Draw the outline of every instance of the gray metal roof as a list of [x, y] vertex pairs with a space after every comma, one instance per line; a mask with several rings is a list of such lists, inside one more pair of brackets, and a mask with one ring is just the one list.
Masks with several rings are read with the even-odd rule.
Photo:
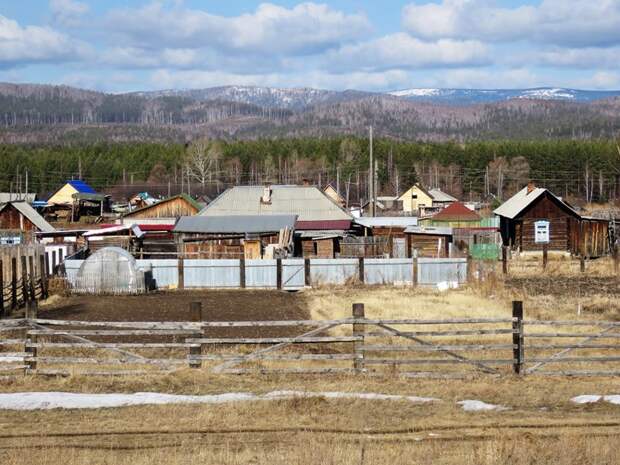
[[494, 211], [495, 214], [503, 217], [513, 219], [517, 216], [527, 207], [546, 192], [547, 192], [553, 197], [564, 205], [568, 210], [572, 211], [575, 215], [579, 216], [579, 214], [571, 207], [545, 188], [534, 188], [529, 194], [527, 185], [520, 191], [497, 208]]
[[37, 194], [35, 193], [24, 193], [26, 194], [18, 193], [4, 192], [0, 192], [0, 204], [10, 202], [21, 201], [25, 201], [31, 203], [36, 200]]
[[231, 215], [227, 216], [189, 216], [181, 217], [172, 232], [181, 233], [229, 234], [234, 233], [244, 233], [248, 234], [269, 233], [277, 232], [284, 228], [294, 229], [297, 217], [296, 215]]
[[414, 216], [388, 216], [386, 217], [361, 217], [354, 220], [356, 223], [368, 228], [377, 227], [400, 227], [404, 228], [410, 226], [416, 226], [418, 223], [418, 218]]
[[429, 195], [430, 194], [434, 201], [443, 202], [454, 202], [458, 200], [454, 197], [444, 192], [441, 189], [435, 188], [428, 191]]
[[24, 201], [17, 201], [15, 202], [11, 202], [0, 205], [0, 212], [8, 205], [12, 205], [25, 217], [37, 227], [40, 231], [45, 232], [52, 232], [56, 229], [48, 223], [31, 205]]
[[199, 212], [199, 216], [248, 215], [297, 215], [299, 221], [352, 220], [352, 215], [334, 203], [326, 194], [316, 187], [312, 186], [302, 186], [272, 185], [271, 198], [269, 203], [260, 202], [264, 192], [264, 186], [238, 186], [227, 190], [201, 211]]
[[450, 227], [432, 227], [410, 226], [405, 229], [404, 233], [414, 234], [437, 235], [452, 235], [454, 230]]

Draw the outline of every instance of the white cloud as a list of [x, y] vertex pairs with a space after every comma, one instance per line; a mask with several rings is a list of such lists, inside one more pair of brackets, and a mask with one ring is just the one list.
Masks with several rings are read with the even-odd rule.
[[519, 54], [519, 57], [514, 57], [522, 63], [534, 63], [545, 66], [554, 67], [570, 67], [579, 69], [588, 68], [607, 69], [619, 68], [620, 47], [598, 48], [592, 46], [587, 48], [555, 48], [551, 49]]
[[157, 1], [139, 9], [115, 10], [109, 13], [107, 20], [108, 28], [124, 35], [132, 41], [132, 46], [147, 48], [157, 48], [163, 45], [169, 48], [212, 48], [223, 52], [252, 54], [307, 55], [319, 53], [360, 37], [371, 29], [365, 14], [346, 14], [323, 4], [301, 3], [290, 9], [267, 3], [260, 5], [255, 12], [233, 17], [224, 17], [211, 14], [206, 11], [186, 8], [182, 4], [170, 8]]
[[440, 3], [414, 3], [406, 6], [403, 10], [403, 25], [413, 35], [428, 39], [444, 38], [485, 40], [490, 41], [531, 41], [576, 47], [589, 46], [608, 46], [620, 43], [620, 2], [616, 0], [545, 0], [536, 6], [525, 5], [513, 8], [505, 8], [497, 6], [497, 2], [488, 0], [444, 0]]
[[8, 67], [28, 63], [70, 61], [77, 60], [85, 57], [88, 52], [88, 47], [81, 42], [72, 39], [66, 35], [48, 27], [32, 26], [21, 26], [15, 21], [0, 15], [0, 67]]
[[53, 17], [53, 21], [58, 24], [69, 27], [73, 27], [78, 25], [83, 17], [89, 10], [89, 6], [85, 3], [73, 0], [50, 0], [50, 8]]
[[487, 45], [474, 40], [460, 41], [449, 39], [445, 39], [429, 42], [414, 38], [405, 33], [397, 33], [366, 42], [344, 46], [340, 50], [329, 53], [327, 59], [331, 69], [342, 69], [346, 70], [359, 69], [369, 70], [402, 69], [465, 66], [477, 66], [490, 63], [490, 58]]

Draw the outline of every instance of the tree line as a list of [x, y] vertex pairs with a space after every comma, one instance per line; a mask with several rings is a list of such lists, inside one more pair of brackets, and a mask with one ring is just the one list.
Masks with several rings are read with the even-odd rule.
[[[118, 190], [129, 192], [138, 188], [149, 189], [162, 194], [184, 192], [214, 196], [230, 185], [274, 183], [297, 184], [307, 180], [322, 187], [331, 182], [351, 204], [367, 200], [369, 180], [369, 139], [357, 137], [332, 137], [327, 138], [295, 138], [230, 141], [199, 139], [190, 144], [135, 142], [57, 145], [57, 146], [0, 144], [0, 190], [7, 192], [36, 192], [43, 196], [57, 189], [67, 179], [82, 178], [101, 191]], [[564, 197], [587, 201], [608, 201], [620, 198], [620, 145], [614, 140], [489, 141], [465, 143], [443, 142], [407, 142], [381, 138], [373, 141], [379, 195], [398, 195], [416, 181], [430, 188], [436, 187], [464, 199], [505, 199], [530, 180]]]

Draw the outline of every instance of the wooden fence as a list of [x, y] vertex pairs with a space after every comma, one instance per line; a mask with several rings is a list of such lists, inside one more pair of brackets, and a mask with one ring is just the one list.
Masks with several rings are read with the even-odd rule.
[[42, 246], [0, 246], [0, 287], [3, 291], [0, 295], [0, 317], [10, 316], [14, 310], [22, 308], [30, 301], [38, 300], [47, 296], [47, 286], [48, 272], [47, 259]]
[[191, 303], [187, 322], [115, 322], [36, 319], [36, 301], [28, 303], [26, 319], [0, 320], [0, 372], [52, 375], [84, 374], [99, 375], [155, 374], [189, 367], [207, 369], [216, 373], [242, 374], [247, 373], [342, 373], [386, 376], [395, 375], [410, 377], [460, 378], [476, 375], [620, 376], [620, 322], [602, 321], [553, 321], [524, 319], [522, 302], [514, 302], [510, 318], [446, 319], [366, 319], [363, 304], [354, 304], [351, 318], [328, 320], [238, 321], [204, 321], [200, 302]]

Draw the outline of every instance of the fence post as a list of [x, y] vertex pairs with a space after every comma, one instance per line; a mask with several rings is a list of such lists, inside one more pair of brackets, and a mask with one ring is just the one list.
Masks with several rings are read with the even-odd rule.
[[178, 283], [177, 287], [180, 291], [184, 289], [184, 259], [181, 255], [178, 259]]
[[27, 263], [26, 256], [22, 255], [20, 260], [21, 266], [21, 278], [22, 298], [24, 302], [28, 302], [29, 298], [28, 282]]
[[[354, 342], [354, 354], [356, 357], [354, 360], [354, 369], [356, 373], [361, 373], [364, 369], [364, 353], [362, 349], [364, 342], [365, 324], [359, 323], [353, 323], [353, 336], [360, 336], [362, 340]], [[354, 319], [365, 319], [365, 309], [363, 303], [354, 303], [352, 307], [352, 315]]]
[[544, 243], [542, 247], [542, 264], [543, 270], [546, 270], [548, 262], [548, 244], [546, 243]]
[[0, 260], [0, 312], [0, 317], [5, 315], [4, 294], [4, 275], [3, 262], [4, 261]]
[[474, 263], [471, 255], [469, 254], [468, 253], [467, 260], [467, 281], [470, 285], [473, 281], [474, 275], [473, 265]]
[[502, 271], [504, 275], [508, 275], [508, 257], [507, 248], [506, 246], [502, 246]]
[[36, 359], [37, 355], [37, 348], [32, 346], [32, 344], [36, 344], [38, 340], [37, 335], [33, 335], [27, 334], [27, 341], [25, 349], [25, 352], [29, 355], [29, 359], [27, 361], [28, 370], [37, 370], [37, 363]]
[[[202, 368], [202, 360], [198, 359], [198, 360], [192, 358], [192, 356], [200, 356], [202, 353], [202, 344], [192, 344], [189, 348], [189, 368]], [[190, 321], [197, 322], [203, 321], [202, 304], [201, 302], [196, 301], [190, 303]]]
[[56, 270], [57, 264], [57, 252], [58, 251], [54, 250], [52, 252], [52, 275], [56, 275], [57, 269]]
[[48, 290], [47, 281], [47, 270], [45, 258], [44, 254], [39, 256], [40, 275], [41, 283], [41, 290], [42, 298], [45, 299], [48, 297], [47, 290]]
[[12, 257], [11, 260], [11, 308], [13, 309], [17, 308], [18, 304], [17, 299], [17, 261], [16, 257]]
[[305, 258], [304, 261], [304, 276], [305, 286], [311, 286], [311, 263], [309, 258]]
[[364, 257], [359, 257], [358, 260], [358, 276], [359, 282], [363, 284], [365, 281], [365, 272], [364, 268], [365, 266], [364, 261]]
[[514, 319], [512, 323], [513, 335], [513, 370], [515, 374], [522, 374], [524, 361], [524, 343], [523, 320], [523, 301], [512, 301], [512, 318]]
[[617, 244], [612, 245], [612, 251], [614, 266], [614, 273], [617, 275], [620, 268], [619, 253]]
[[282, 273], [282, 259], [277, 257], [276, 262], [276, 289], [281, 290], [283, 286]]
[[35, 275], [34, 258], [31, 254], [28, 258], [29, 270], [29, 286], [30, 296], [31, 300], [36, 300], [35, 289]]
[[36, 319], [38, 316], [38, 308], [37, 301], [33, 300], [29, 302], [28, 303], [26, 307], [25, 314], [26, 319]]
[[414, 287], [418, 286], [419, 281], [418, 264], [418, 259], [417, 255], [413, 257], [412, 266], [412, 283]]
[[245, 257], [241, 257], [239, 261], [239, 265], [240, 275], [239, 273], [240, 281], [240, 288], [244, 289], [245, 287], [246, 289], [246, 268]]
[[580, 272], [583, 273], [585, 272], [585, 257], [583, 253], [581, 253], [580, 256]]

